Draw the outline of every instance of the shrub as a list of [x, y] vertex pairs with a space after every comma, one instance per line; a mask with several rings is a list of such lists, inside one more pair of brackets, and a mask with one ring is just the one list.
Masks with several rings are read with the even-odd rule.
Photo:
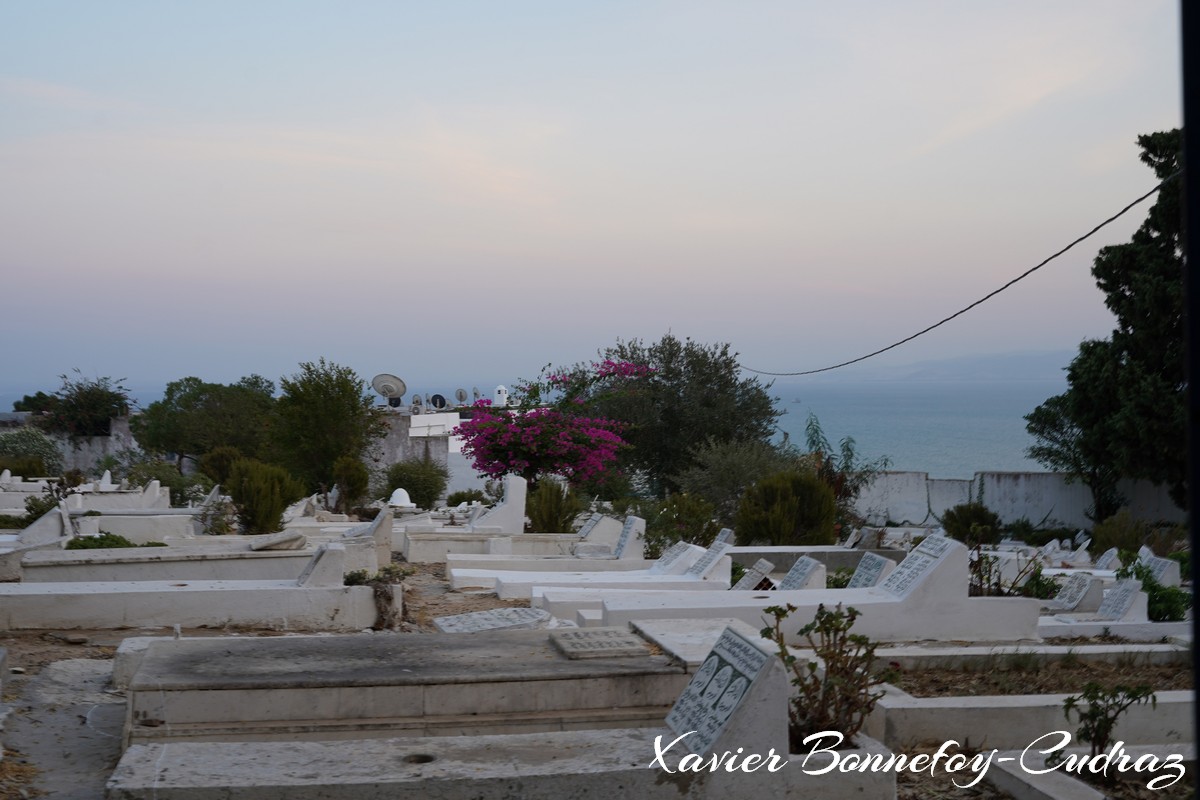
[[41, 458], [30, 456], [0, 456], [0, 472], [6, 469], [13, 475], [25, 477], [36, 476], [46, 476], [45, 464]]
[[1095, 525], [1093, 529], [1091, 551], [1099, 554], [1113, 547], [1117, 547], [1121, 551], [1138, 551], [1143, 544], [1159, 555], [1163, 555], [1177, 549], [1176, 544], [1180, 539], [1186, 540], [1186, 532], [1179, 526], [1155, 526], [1145, 521], [1136, 519], [1127, 509], [1122, 509], [1114, 515]]
[[464, 503], [470, 504], [475, 502], [486, 503], [488, 498], [483, 491], [478, 489], [468, 489], [466, 490], [460, 490], [449, 494], [446, 501], [448, 506], [454, 507]]
[[58, 506], [59, 500], [57, 495], [50, 491], [36, 495], [31, 495], [25, 499], [25, 509], [24, 526], [28, 526]]
[[386, 474], [386, 492], [388, 497], [396, 488], [405, 488], [411, 500], [418, 508], [432, 509], [445, 490], [449, 477], [448, 467], [427, 457], [398, 462], [388, 467]]
[[722, 441], [710, 439], [693, 449], [691, 454], [692, 466], [674, 478], [681, 491], [705, 500], [713, 505], [717, 516], [722, 524], [732, 524], [742, 497], [747, 488], [762, 478], [793, 468], [802, 468], [805, 463], [814, 461], [813, 457], [799, 454], [792, 448], [778, 446], [759, 440], [744, 440]]
[[1135, 578], [1141, 581], [1142, 589], [1147, 595], [1147, 611], [1150, 621], [1181, 621], [1185, 619], [1188, 610], [1192, 605], [1192, 595], [1180, 588], [1164, 586], [1155, 579], [1149, 567], [1136, 561], [1136, 556], [1132, 556], [1129, 566], [1124, 567], [1116, 572], [1117, 579]]
[[219, 446], [204, 454], [199, 460], [199, 470], [210, 478], [214, 483], [223, 485], [227, 483], [233, 464], [245, 456], [234, 446]]
[[849, 633], [860, 612], [853, 608], [843, 610], [840, 603], [833, 611], [820, 604], [814, 619], [799, 631], [813, 651], [815, 659], [798, 659], [791, 652], [781, 628], [783, 620], [797, 608], [789, 604], [785, 607], [773, 606], [763, 610], [774, 617], [773, 625], [762, 629], [761, 635], [775, 644], [785, 667], [793, 673], [791, 683], [798, 689], [791, 700], [789, 711], [790, 752], [802, 752], [804, 737], [823, 731], [836, 731], [842, 734], [847, 746], [858, 732], [884, 691], [872, 691], [881, 681], [871, 675], [871, 670], [877, 645], [864, 636]]
[[0, 457], [19, 459], [36, 459], [41, 461], [41, 470], [34, 472], [19, 472], [11, 467], [12, 472], [26, 477], [58, 474], [63, 468], [62, 454], [53, 440], [39, 429], [27, 426], [7, 431], [0, 431]]
[[831, 573], [827, 573], [826, 582], [826, 588], [833, 589], [839, 589], [846, 588], [853, 577], [854, 571], [847, 568], [838, 568]]
[[134, 485], [143, 485], [155, 480], [169, 489], [172, 505], [184, 506], [189, 502], [200, 502], [212, 489], [214, 484], [208, 476], [202, 473], [194, 473], [190, 475], [183, 475], [175, 464], [161, 459], [149, 459], [130, 465], [128, 472], [128, 480]]
[[139, 545], [120, 535], [102, 531], [96, 536], [78, 536], [71, 539], [67, 542], [64, 549], [73, 550], [144, 547], [156, 547], [167, 546], [163, 542], [150, 542]]
[[238, 518], [242, 525], [244, 533], [252, 534], [273, 532], [282, 529], [282, 515], [287, 506], [303, 497], [305, 493], [305, 486], [280, 467], [248, 459], [243, 459], [234, 463], [230, 474], [227, 488], [238, 509]]
[[529, 518], [528, 531], [535, 533], [551, 533], [570, 532], [573, 528], [574, 518], [584, 509], [584, 504], [570, 489], [549, 478], [544, 478], [527, 494], [526, 507], [526, 514]]
[[831, 545], [836, 541], [835, 518], [837, 511], [834, 493], [823, 481], [811, 473], [783, 472], [763, 479], [746, 491], [741, 502], [735, 522], [739, 540], [751, 544], [757, 543], [774, 546]]
[[[1080, 724], [1076, 734], [1079, 739], [1090, 743], [1090, 756], [1094, 758], [1107, 750], [1118, 720], [1130, 706], [1147, 702], [1156, 709], [1156, 696], [1149, 686], [1141, 685], [1135, 687], [1117, 686], [1109, 690], [1094, 682], [1087, 682], [1081, 695], [1068, 697], [1064, 701], [1064, 715], [1069, 723], [1073, 710], [1078, 716]], [[1106, 781], [1113, 779], [1105, 772]], [[1062, 754], [1055, 754], [1059, 760]]]
[[366, 465], [358, 458], [351, 456], [342, 456], [335, 460], [332, 471], [332, 477], [339, 489], [339, 506], [343, 511], [347, 511], [359, 503], [362, 498], [367, 495], [370, 479], [370, 474]]
[[947, 510], [940, 521], [947, 534], [971, 547], [981, 544], [995, 544], [999, 542], [1001, 533], [1001, 524], [999, 516], [990, 510], [982, 502], [970, 502], [957, 505]]
[[54, 433], [60, 433], [74, 438], [110, 435], [111, 419], [129, 414], [131, 402], [127, 388], [120, 383], [125, 379], [113, 379], [108, 377], [86, 378], [76, 369], [77, 378], [61, 375], [62, 385], [54, 396], [56, 400], [45, 413], [35, 418], [37, 424], [45, 430]]
[[647, 520], [645, 539], [645, 554], [647, 558], [656, 558], [677, 541], [708, 547], [719, 533], [721, 526], [716, 520], [717, 512], [711, 503], [695, 495], [681, 492], [670, 495], [659, 503], [644, 503], [640, 511]]

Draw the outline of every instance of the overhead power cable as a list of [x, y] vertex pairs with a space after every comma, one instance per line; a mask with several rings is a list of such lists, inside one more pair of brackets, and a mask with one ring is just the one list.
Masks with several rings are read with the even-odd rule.
[[1073, 248], [1122, 216], [1137, 205], [1154, 195], [1170, 182], [1182, 174], [1182, 168], [1166, 178], [1145, 194], [1131, 202], [1118, 212], [1039, 263], [978, 300], [937, 322], [915, 333], [889, 345], [859, 357], [836, 364], [816, 369], [790, 372], [776, 372], [754, 369], [738, 364], [744, 371], [760, 375], [786, 377], [810, 375], [830, 371], [861, 362], [891, 350], [909, 342], [945, 324], [978, 306], [1007, 289]]

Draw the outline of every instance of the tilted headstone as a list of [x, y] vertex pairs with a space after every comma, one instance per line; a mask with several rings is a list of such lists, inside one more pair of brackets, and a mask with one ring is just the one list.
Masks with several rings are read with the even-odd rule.
[[440, 631], [446, 633], [468, 633], [488, 630], [536, 628], [550, 620], [551, 615], [543, 609], [523, 608], [500, 608], [488, 610], [433, 618], [434, 626]]
[[849, 549], [853, 549], [858, 544], [862, 537], [862, 529], [856, 528], [851, 530], [843, 546]]
[[925, 538], [914, 550], [914, 552], [921, 553], [936, 558], [941, 558], [951, 547], [951, 540], [944, 536], [931, 536]]
[[877, 549], [882, 546], [884, 531], [881, 529], [872, 529], [862, 533], [854, 549], [862, 550]]
[[0, 472], [0, 484], [7, 484], [12, 482], [12, 474], [10, 470], [6, 468]]
[[598, 512], [595, 512], [588, 518], [578, 532], [578, 536], [582, 539], [586, 539], [589, 535], [603, 518], [603, 515]]
[[1054, 606], [1063, 610], [1072, 611], [1077, 607], [1095, 578], [1089, 575], [1081, 573], [1076, 573], [1070, 577], [1059, 592], [1053, 599]]
[[1151, 549], [1144, 545], [1138, 549], [1138, 562], [1145, 562], [1156, 556]]
[[1179, 562], [1169, 559], [1156, 556], [1151, 556], [1142, 563], [1150, 569], [1152, 577], [1160, 584], [1166, 586], [1178, 586], [1180, 582]]
[[796, 590], [804, 588], [813, 572], [821, 563], [807, 556], [800, 556], [781, 580], [777, 586], [777, 590]]
[[1094, 564], [1094, 568], [1098, 570], [1113, 570], [1120, 569], [1122, 565], [1119, 559], [1119, 553], [1117, 547], [1112, 547], [1095, 560]]
[[742, 577], [736, 584], [731, 587], [732, 590], [747, 591], [753, 590], [759, 586], [767, 577], [774, 568], [774, 564], [764, 559], [759, 559], [753, 566], [746, 570]]
[[1051, 557], [1059, 551], [1059, 544], [1057, 540], [1051, 540], [1038, 549], [1038, 554], [1043, 557], [1047, 558]]
[[863, 554], [846, 588], [871, 588], [877, 585], [883, 577], [884, 570], [890, 560], [872, 553], [868, 552]]
[[631, 539], [634, 535], [639, 522], [641, 523], [642, 530], [644, 530], [644, 521], [639, 517], [630, 514], [626, 519], [621, 531], [619, 539], [613, 551], [614, 558], [621, 558]]
[[952, 540], [942, 537], [926, 537], [889, 575], [879, 587], [900, 598], [907, 596], [952, 548]]
[[[728, 627], [722, 634], [703, 663], [697, 670], [666, 718], [666, 723], [676, 736], [684, 737], [681, 743], [694, 754], [755, 747], [748, 739], [762, 734], [777, 747], [786, 746], [785, 704], [781, 700], [786, 694], [786, 686], [774, 658]], [[728, 730], [729, 746], [716, 746]], [[767, 749], [761, 746], [747, 751], [766, 755]], [[778, 687], [772, 684], [771, 677], [778, 681]], [[777, 698], [763, 696], [777, 693]]]
[[691, 550], [690, 545], [685, 542], [676, 542], [661, 555], [650, 567], [648, 571], [652, 574], [663, 574], [672, 566]]
[[723, 528], [718, 533], [714, 539], [712, 544], [726, 543], [732, 545], [734, 544], [734, 531], [729, 528]]
[[316, 587], [342, 586], [344, 581], [345, 554], [345, 546], [340, 543], [329, 543], [321, 546], [313, 556], [296, 581], [297, 586]]
[[1096, 613], [1098, 617], [1112, 621], [1120, 620], [1128, 613], [1141, 589], [1140, 581], [1133, 579], [1117, 581], [1105, 594], [1104, 599]]
[[649, 651], [644, 641], [626, 629], [613, 627], [564, 630], [554, 630], [549, 634], [551, 643], [562, 653], [570, 659], [580, 659], [640, 656], [648, 655]]
[[685, 574], [694, 577], [702, 578], [709, 574], [716, 566], [720, 559], [728, 553], [732, 546], [726, 543], [720, 543], [712, 546], [695, 562], [689, 567]]

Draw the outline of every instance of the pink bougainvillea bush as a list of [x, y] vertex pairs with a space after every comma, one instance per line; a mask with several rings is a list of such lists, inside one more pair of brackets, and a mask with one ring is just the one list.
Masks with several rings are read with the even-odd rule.
[[615, 464], [620, 450], [627, 445], [621, 437], [622, 424], [611, 420], [587, 415], [584, 397], [600, 391], [621, 391], [629, 389], [629, 383], [649, 374], [649, 368], [635, 364], [608, 360], [591, 366], [545, 372], [539, 381], [522, 383], [517, 386], [512, 408], [494, 408], [490, 400], [482, 399], [473, 404], [472, 418], [462, 422], [453, 432], [463, 440], [462, 449], [477, 471], [492, 478], [514, 473], [533, 481], [542, 475], [559, 475], [573, 483], [598, 478]]

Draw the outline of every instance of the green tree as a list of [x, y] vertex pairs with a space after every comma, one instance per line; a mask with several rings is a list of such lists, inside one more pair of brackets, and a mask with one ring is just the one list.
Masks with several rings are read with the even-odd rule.
[[55, 401], [46, 412], [34, 418], [37, 425], [48, 432], [64, 434], [72, 439], [111, 435], [111, 419], [129, 414], [132, 404], [128, 390], [122, 383], [123, 379], [113, 379], [109, 377], [85, 378], [77, 368], [74, 378], [64, 374], [60, 376], [63, 385], [54, 394]]
[[751, 544], [758, 543], [777, 546], [830, 545], [835, 542], [836, 501], [832, 489], [814, 473], [790, 471], [766, 477], [748, 489], [742, 499], [735, 522], [738, 540]]
[[449, 479], [449, 472], [446, 465], [427, 457], [401, 461], [391, 465], [386, 472], [385, 501], [397, 488], [403, 488], [408, 493], [410, 501], [420, 508], [431, 509], [445, 490]]
[[697, 449], [709, 442], [769, 442], [780, 414], [768, 392], [770, 384], [763, 385], [757, 378], [741, 378], [736, 354], [728, 344], [704, 345], [685, 338], [681, 340], [669, 333], [651, 345], [640, 340], [622, 341], [600, 353], [604, 359], [647, 367], [650, 371], [625, 392], [608, 392], [588, 398], [596, 416], [623, 422], [622, 436], [631, 447], [622, 454], [623, 466], [644, 473], [650, 491], [658, 498], [681, 489], [678, 477], [696, 464]]
[[[1053, 469], [1064, 469], [1089, 485], [1094, 495], [1093, 519], [1104, 519], [1121, 503], [1115, 487], [1118, 478], [1142, 479], [1168, 486], [1173, 500], [1182, 508], [1187, 508], [1185, 428], [1185, 379], [1183, 349], [1183, 271], [1181, 182], [1164, 185], [1146, 219], [1128, 242], [1101, 248], [1091, 270], [1105, 296], [1105, 304], [1117, 319], [1110, 339], [1084, 342], [1068, 370], [1068, 392], [1049, 400], [1025, 418], [1035, 441], [1029, 455]], [[1141, 158], [1162, 181], [1177, 173], [1182, 164], [1180, 130], [1140, 136]]]
[[732, 525], [741, 499], [747, 488], [766, 476], [790, 469], [812, 468], [812, 460], [790, 445], [777, 445], [759, 440], [737, 441], [718, 441], [710, 439], [695, 447], [692, 452], [693, 464], [676, 477], [675, 481], [683, 493], [702, 499], [712, 505], [715, 517], [724, 525]]
[[33, 395], [25, 395], [19, 400], [13, 402], [13, 412], [33, 412], [37, 413], [50, 411], [57, 402], [57, 398], [42, 391], [38, 391]]
[[313, 491], [333, 487], [333, 464], [342, 456], [361, 457], [369, 445], [386, 433], [387, 427], [380, 409], [375, 407], [373, 396], [366, 392], [366, 384], [352, 369], [321, 359], [317, 362], [302, 362], [298, 373], [280, 379], [282, 394], [276, 402], [272, 434], [278, 461]]
[[237, 508], [237, 514], [246, 534], [270, 533], [283, 528], [282, 515], [288, 505], [304, 497], [304, 485], [280, 467], [250, 459], [242, 459], [232, 465], [227, 488]]
[[219, 447], [234, 447], [245, 456], [259, 458], [265, 456], [271, 414], [274, 404], [274, 383], [257, 375], [250, 375], [231, 385], [204, 382], [195, 376], [168, 383], [163, 399], [150, 404], [141, 414], [131, 420], [131, 429], [141, 445], [148, 450], [175, 454], [179, 464], [186, 457], [197, 458]]

